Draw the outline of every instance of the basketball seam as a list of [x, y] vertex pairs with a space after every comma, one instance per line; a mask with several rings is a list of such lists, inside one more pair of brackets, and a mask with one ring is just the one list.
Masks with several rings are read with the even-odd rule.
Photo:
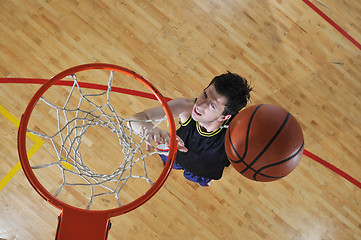
[[[230, 129], [229, 130], [228, 137], [229, 135], [229, 141], [231, 145], [233, 150], [239, 159], [240, 160], [235, 161], [231, 159], [228, 156], [228, 159], [234, 163], [239, 163], [243, 162], [244, 164], [248, 166], [243, 160], [247, 154], [248, 149], [249, 133], [251, 124], [253, 120], [255, 114], [258, 110], [263, 104], [260, 104], [254, 111], [252, 114], [248, 124], [247, 132], [246, 136], [245, 151], [242, 157], [239, 155], [234, 145], [233, 144], [230, 133], [231, 133], [231, 129]], [[230, 127], [231, 128], [232, 124], [230, 124]]]
[[[285, 126], [288, 121], [290, 117], [290, 113], [287, 113], [287, 115], [285, 119], [280, 127], [275, 134], [267, 144], [264, 148], [248, 166], [240, 172], [242, 174], [247, 171], [247, 170], [251, 168], [251, 167], [266, 151], [274, 141], [280, 133]], [[254, 169], [251, 170], [255, 171]]]
[[254, 174], [253, 179], [257, 181], [259, 181], [255, 178], [257, 178], [257, 175], [261, 175], [265, 177], [272, 178], [282, 178], [286, 176], [286, 175], [278, 177], [273, 176], [269, 176], [265, 174], [261, 173], [261, 171], [267, 168], [281, 164], [290, 160], [300, 152], [304, 146], [304, 142], [303, 140], [302, 144], [298, 150], [293, 154], [285, 159], [275, 163], [271, 164], [268, 165], [261, 168], [257, 171]]

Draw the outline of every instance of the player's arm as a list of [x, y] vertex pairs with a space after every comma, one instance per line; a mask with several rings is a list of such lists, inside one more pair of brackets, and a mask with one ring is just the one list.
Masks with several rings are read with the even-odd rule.
[[[142, 112], [137, 113], [130, 117], [130, 120], [136, 120], [129, 122], [129, 126], [136, 132], [144, 136], [147, 135], [147, 141], [152, 142], [153, 140], [157, 144], [166, 143], [164, 144], [169, 144], [170, 140], [170, 136], [169, 132], [159, 128], [155, 128], [151, 121], [152, 120], [157, 120], [161, 119], [166, 115], [162, 107], [154, 107], [146, 110]], [[172, 100], [168, 103], [174, 117], [175, 118], [180, 118], [183, 122], [188, 118], [192, 111], [194, 103], [194, 99], [188, 98], [181, 98]], [[177, 136], [178, 146], [178, 150], [183, 151], [187, 151], [187, 149], [184, 145], [183, 141]], [[147, 147], [148, 151], [150, 148], [148, 145]], [[143, 121], [136, 121], [141, 120]]]

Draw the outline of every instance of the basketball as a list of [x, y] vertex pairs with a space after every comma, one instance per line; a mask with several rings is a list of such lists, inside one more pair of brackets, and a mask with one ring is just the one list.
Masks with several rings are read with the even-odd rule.
[[302, 130], [296, 119], [290, 113], [279, 107], [268, 104], [263, 104], [248, 107], [238, 113], [232, 121], [227, 130], [225, 140], [225, 151], [230, 162], [235, 169], [244, 176], [252, 180], [264, 182], [273, 181], [285, 177], [294, 170], [300, 161], [304, 148], [304, 142]]

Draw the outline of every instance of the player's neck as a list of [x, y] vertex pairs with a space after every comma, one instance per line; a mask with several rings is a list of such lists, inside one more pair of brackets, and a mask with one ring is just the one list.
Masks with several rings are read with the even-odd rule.
[[214, 122], [203, 123], [199, 122], [199, 126], [200, 126], [202, 131], [205, 132], [212, 132], [216, 130], [221, 126], [223, 122], [219, 121], [212, 121]]

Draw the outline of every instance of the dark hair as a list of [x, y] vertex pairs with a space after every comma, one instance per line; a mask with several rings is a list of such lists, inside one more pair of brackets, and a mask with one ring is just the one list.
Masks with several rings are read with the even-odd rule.
[[224, 110], [223, 115], [236, 115], [241, 109], [245, 107], [250, 99], [250, 92], [253, 90], [247, 80], [237, 74], [227, 71], [227, 73], [214, 77], [210, 83], [207, 88], [213, 84], [218, 94], [219, 94], [227, 98], [227, 103]]

